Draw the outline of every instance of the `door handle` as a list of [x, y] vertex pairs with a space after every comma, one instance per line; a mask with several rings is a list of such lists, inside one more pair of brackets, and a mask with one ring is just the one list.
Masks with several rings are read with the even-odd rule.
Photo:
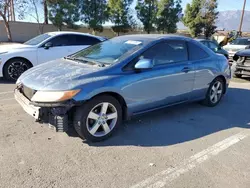
[[187, 67], [184, 67], [182, 70], [182, 72], [188, 73], [187, 72], [191, 71], [191, 68]]

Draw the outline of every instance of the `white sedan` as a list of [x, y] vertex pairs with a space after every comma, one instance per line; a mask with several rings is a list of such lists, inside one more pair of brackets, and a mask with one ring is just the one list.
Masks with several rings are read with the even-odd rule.
[[101, 42], [107, 39], [103, 37], [94, 36], [89, 34], [73, 32], [50, 32], [38, 36], [28, 41], [23, 44], [16, 44], [4, 45], [0, 46], [0, 77], [10, 80], [17, 80], [18, 78], [23, 72], [32, 67], [45, 62], [70, 55], [76, 52], [89, 46]]

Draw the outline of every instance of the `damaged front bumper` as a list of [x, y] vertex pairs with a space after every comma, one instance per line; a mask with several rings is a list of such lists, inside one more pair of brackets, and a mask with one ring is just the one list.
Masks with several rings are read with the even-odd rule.
[[33, 102], [28, 99], [22, 92], [21, 88], [16, 88], [14, 92], [15, 98], [17, 102], [21, 105], [25, 112], [32, 116], [37, 122], [42, 123], [46, 123], [51, 125], [55, 127], [57, 132], [64, 132], [68, 130], [69, 118], [69, 111], [76, 105], [75, 102], [71, 101], [67, 101], [58, 103], [43, 103]]
[[236, 65], [235, 72], [233, 73], [240, 75], [245, 75], [250, 76], [250, 66], [240, 65]]

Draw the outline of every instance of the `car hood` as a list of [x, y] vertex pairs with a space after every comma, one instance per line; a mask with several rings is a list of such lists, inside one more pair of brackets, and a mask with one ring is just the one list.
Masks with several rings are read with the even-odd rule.
[[250, 57], [250, 49], [245, 49], [247, 50], [242, 50], [236, 53], [236, 55], [243, 56], [245, 56]]
[[11, 50], [21, 49], [28, 48], [34, 48], [34, 46], [22, 44], [8, 44], [6, 45], [0, 45], [0, 53], [12, 51]]
[[75, 62], [76, 61], [67, 60], [62, 58], [39, 65], [30, 69], [22, 74], [16, 83], [21, 83], [26, 86], [30, 88], [35, 90], [52, 91], [67, 90], [76, 89], [80, 87], [81, 85], [105, 78], [104, 76], [97, 76], [95, 73], [98, 71], [104, 70], [106, 68]]

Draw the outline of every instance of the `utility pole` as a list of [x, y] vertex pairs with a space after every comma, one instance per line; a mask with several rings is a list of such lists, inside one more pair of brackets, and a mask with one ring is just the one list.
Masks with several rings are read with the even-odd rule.
[[246, 4], [246, 0], [244, 0], [243, 8], [242, 13], [240, 24], [239, 29], [239, 35], [241, 36], [242, 31], [242, 27], [244, 16], [245, 8]]

